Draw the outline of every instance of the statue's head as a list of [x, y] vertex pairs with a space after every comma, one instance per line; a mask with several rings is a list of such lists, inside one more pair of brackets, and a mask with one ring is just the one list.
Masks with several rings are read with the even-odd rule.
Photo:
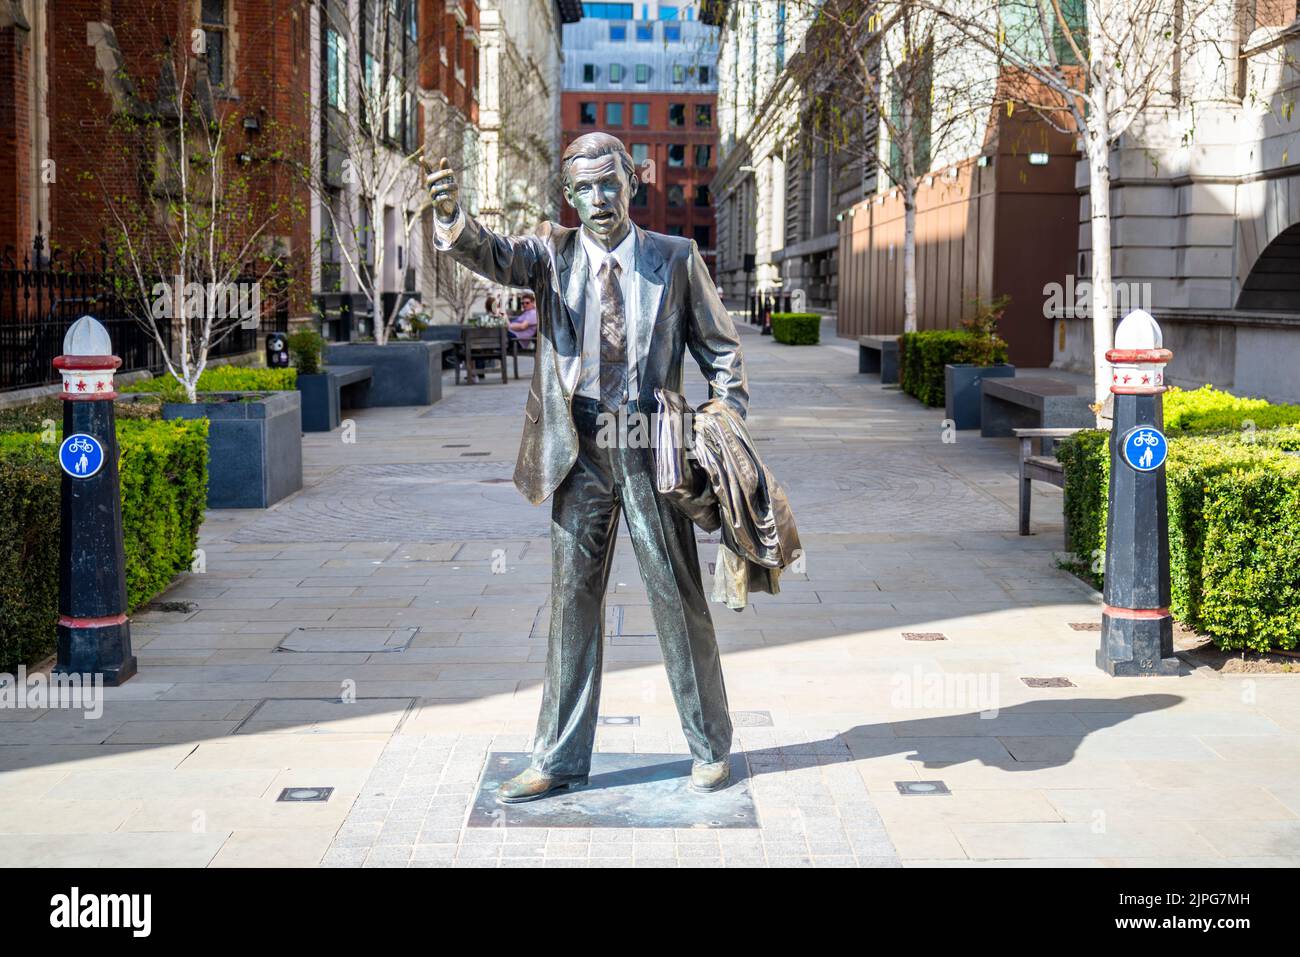
[[630, 227], [629, 205], [640, 184], [635, 165], [623, 144], [617, 137], [603, 132], [591, 132], [576, 138], [563, 152], [561, 168], [565, 199], [576, 210], [584, 227], [605, 246], [610, 247], [620, 242]]

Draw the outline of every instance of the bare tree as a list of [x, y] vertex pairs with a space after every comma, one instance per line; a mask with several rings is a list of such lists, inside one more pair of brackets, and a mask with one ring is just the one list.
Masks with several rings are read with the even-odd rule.
[[1235, 54], [1220, 47], [1220, 39], [1231, 34], [1225, 13], [1232, 5], [1215, 0], [961, 0], [926, 1], [932, 10], [942, 15], [964, 35], [996, 55], [1012, 85], [1008, 95], [1036, 111], [1059, 131], [1080, 134], [1089, 170], [1093, 355], [1095, 407], [1099, 416], [1110, 386], [1105, 356], [1113, 341], [1113, 314], [1110, 197], [1112, 147], [1153, 107], [1177, 108], [1190, 91], [1181, 89], [1182, 64], [1196, 57], [1233, 58]]
[[[900, 192], [904, 210], [903, 280], [904, 332], [916, 331], [918, 306], [916, 248], [917, 192], [935, 157], [972, 138], [992, 112], [997, 90], [996, 67], [937, 11], [921, 0], [797, 0], [809, 22], [802, 49], [787, 67], [793, 79], [815, 92], [815, 128], [823, 137], [861, 143], [875, 141], [862, 130], [865, 124], [878, 123], [888, 142], [889, 155], [877, 158], [879, 169]], [[969, 153], [983, 145], [976, 140]]]
[[374, 342], [385, 345], [395, 329], [402, 297], [394, 294], [385, 310], [385, 293], [401, 293], [409, 256], [399, 256], [397, 249], [409, 251], [416, 228], [432, 205], [423, 186], [423, 146], [418, 140], [418, 55], [406, 29], [413, 11], [414, 0], [399, 3], [371, 1], [339, 7], [321, 6], [325, 37], [323, 102], [318, 105], [324, 121], [324, 163], [305, 163], [302, 173], [318, 203], [325, 229], [322, 235], [338, 258], [341, 270], [370, 301]]
[[[168, 42], [156, 61], [159, 76], [152, 101], [139, 97], [110, 25], [97, 23], [93, 39], [99, 53], [117, 65], [106, 77], [113, 106], [102, 138], [89, 138], [96, 149], [118, 151], [120, 164], [88, 162], [82, 177], [87, 196], [102, 203], [108, 223], [105, 240], [121, 293], [135, 308], [139, 320], [153, 335], [168, 372], [180, 383], [191, 403], [212, 350], [242, 326], [258, 327], [264, 297], [287, 295], [293, 273], [285, 240], [294, 218], [306, 215], [302, 203], [263, 187], [248, 155], [232, 145], [248, 105], [224, 110], [215, 106], [203, 55], [204, 33], [195, 30], [192, 48], [174, 50]], [[140, 190], [124, 190], [112, 174], [123, 166], [138, 171]]]
[[456, 324], [464, 325], [471, 316], [475, 304], [489, 292], [490, 286], [476, 274], [447, 257], [444, 261], [447, 267], [440, 276], [438, 288], [440, 297], [446, 302], [452, 319]]

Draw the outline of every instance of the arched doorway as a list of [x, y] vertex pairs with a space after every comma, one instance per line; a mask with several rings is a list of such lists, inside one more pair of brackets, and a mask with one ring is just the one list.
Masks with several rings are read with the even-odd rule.
[[1236, 307], [1240, 311], [1279, 311], [1300, 314], [1300, 223], [1296, 223], [1280, 233], [1262, 252], [1243, 283]]

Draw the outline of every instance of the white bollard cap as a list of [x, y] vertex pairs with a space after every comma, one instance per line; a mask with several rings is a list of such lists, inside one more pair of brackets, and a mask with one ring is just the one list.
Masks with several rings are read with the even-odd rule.
[[1137, 309], [1129, 313], [1120, 323], [1115, 333], [1114, 348], [1118, 350], [1146, 350], [1162, 348], [1162, 334], [1159, 324], [1148, 311]]
[[63, 354], [67, 356], [112, 356], [112, 347], [110, 337], [105, 327], [95, 317], [84, 315], [72, 324], [65, 336], [63, 348]]

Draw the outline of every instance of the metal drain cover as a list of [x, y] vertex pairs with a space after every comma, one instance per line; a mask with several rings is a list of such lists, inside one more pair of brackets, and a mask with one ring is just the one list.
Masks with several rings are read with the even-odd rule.
[[1086, 632], [1099, 632], [1101, 629], [1101, 624], [1098, 622], [1069, 622], [1069, 627], [1075, 631]]
[[734, 727], [773, 727], [774, 723], [770, 711], [751, 711], [734, 711], [730, 712]]
[[292, 631], [275, 649], [279, 652], [363, 653], [367, 654], [401, 652], [410, 645], [418, 629], [414, 627], [381, 628], [351, 627], [300, 627]]
[[943, 641], [948, 640], [944, 633], [936, 632], [902, 632], [903, 639], [909, 641]]
[[1064, 677], [1022, 677], [1023, 683], [1029, 687], [1034, 688], [1063, 688], [1076, 687], [1073, 682]]
[[328, 801], [334, 789], [333, 787], [298, 787], [283, 789], [276, 802], [301, 803], [324, 802]]
[[598, 717], [598, 725], [609, 726], [640, 726], [640, 718], [636, 715], [602, 715]]
[[895, 783], [900, 795], [911, 796], [930, 796], [947, 795], [951, 793], [943, 781], [900, 781]]

